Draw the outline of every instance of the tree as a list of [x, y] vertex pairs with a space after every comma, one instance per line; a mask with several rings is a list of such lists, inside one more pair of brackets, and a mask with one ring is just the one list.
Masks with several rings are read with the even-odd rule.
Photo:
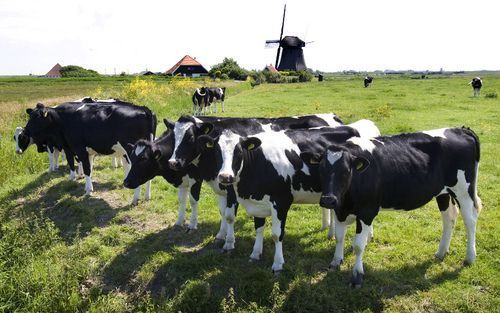
[[62, 77], [93, 77], [100, 76], [100, 75], [97, 71], [83, 68], [79, 66], [73, 65], [67, 65], [69, 66], [65, 66], [61, 67], [60, 72]]
[[232, 79], [239, 80], [246, 80], [248, 75], [248, 71], [240, 67], [234, 59], [230, 58], [224, 58], [222, 63], [217, 64], [213, 66], [209, 72], [209, 75], [214, 78], [223, 78], [225, 73], [228, 77]]

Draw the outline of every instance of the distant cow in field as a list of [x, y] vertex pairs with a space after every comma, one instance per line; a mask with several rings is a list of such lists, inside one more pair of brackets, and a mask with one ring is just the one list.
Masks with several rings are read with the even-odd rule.
[[477, 77], [473, 78], [469, 84], [473, 86], [474, 97], [479, 97], [480, 95], [480, 90], [482, 86], [482, 81], [480, 77]]
[[221, 102], [221, 109], [223, 113], [224, 111], [224, 104], [226, 89], [225, 87], [220, 88], [216, 87], [208, 87], [206, 89], [208, 93], [208, 105], [211, 113], [212, 111], [211, 105], [213, 104], [214, 113], [217, 113], [217, 109], [216, 104], [217, 102]]
[[206, 91], [206, 87], [202, 87], [196, 89], [192, 97], [193, 107], [193, 115], [197, 116], [198, 115], [202, 115], [202, 109], [204, 112], [205, 115], [206, 113], [206, 108], [208, 101], [208, 92]]
[[464, 220], [467, 236], [467, 244], [465, 264], [472, 264], [476, 257], [476, 224], [481, 205], [477, 192], [477, 180], [480, 155], [480, 146], [479, 139], [473, 131], [467, 128], [444, 128], [427, 131], [372, 138], [352, 138], [343, 143], [332, 145], [326, 149], [322, 158], [315, 160], [318, 164], [322, 187], [321, 206], [334, 210], [336, 229], [336, 245], [335, 254], [331, 266], [336, 269], [342, 264], [344, 257], [344, 239], [347, 225], [356, 222], [356, 231], [353, 246], [356, 259], [351, 283], [355, 287], [361, 286], [364, 272], [362, 258], [373, 221], [381, 209], [410, 210], [419, 208], [435, 197], [442, 217], [443, 227], [442, 238], [435, 256], [442, 260], [448, 252], [453, 229], [459, 209]]
[[366, 88], [370, 86], [373, 80], [373, 77], [370, 76], [366, 76], [364, 79], [364, 87]]

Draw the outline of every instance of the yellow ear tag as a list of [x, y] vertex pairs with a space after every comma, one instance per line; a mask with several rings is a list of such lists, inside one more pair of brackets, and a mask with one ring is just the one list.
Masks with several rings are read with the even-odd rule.
[[313, 158], [310, 159], [310, 164], [316, 165], [314, 164], [319, 164], [318, 160]]
[[213, 142], [207, 142], [206, 145], [207, 148], [213, 148], [214, 146]]
[[43, 117], [47, 117], [48, 115], [48, 111], [46, 111], [43, 113]]
[[210, 130], [208, 127], [207, 127], [204, 132], [206, 134], [208, 134]]
[[363, 163], [361, 162], [357, 162], [356, 166], [356, 170], [360, 170], [363, 166]]
[[254, 144], [250, 144], [247, 148], [247, 150], [252, 150], [256, 147], [255, 146]]

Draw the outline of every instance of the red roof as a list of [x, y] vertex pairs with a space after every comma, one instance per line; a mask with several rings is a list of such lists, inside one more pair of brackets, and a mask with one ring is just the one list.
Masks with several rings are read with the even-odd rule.
[[176, 63], [173, 67], [166, 71], [166, 74], [171, 74], [175, 72], [180, 66], [202, 66], [200, 63], [193, 58], [188, 55], [185, 55], [180, 61]]
[[278, 70], [271, 64], [270, 64], [266, 66], [266, 68], [269, 72], [274, 73], [278, 73]]
[[53, 68], [44, 76], [51, 77], [61, 77], [60, 69], [63, 67], [58, 63], [57, 64], [53, 66]]

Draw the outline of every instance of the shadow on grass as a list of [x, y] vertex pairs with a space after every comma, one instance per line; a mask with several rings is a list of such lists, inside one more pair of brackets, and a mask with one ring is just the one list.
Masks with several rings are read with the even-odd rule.
[[[333, 254], [331, 247], [312, 251], [309, 245], [303, 241], [303, 235], [287, 234], [284, 241], [285, 269], [279, 276], [272, 275], [271, 266], [273, 261], [274, 243], [266, 236], [262, 260], [254, 263], [247, 262], [254, 242], [253, 232], [237, 233], [236, 249], [231, 253], [222, 253], [221, 246], [207, 239], [217, 232], [217, 224], [201, 223], [195, 233], [186, 234], [181, 228], [169, 228], [148, 235], [132, 243], [105, 268], [103, 275], [104, 290], [119, 290], [133, 293], [150, 292], [157, 301], [161, 302], [182, 293], [186, 286], [186, 281], [197, 281], [209, 285], [209, 301], [198, 304], [205, 310], [217, 312], [222, 300], [227, 297], [230, 288], [233, 288], [237, 304], [244, 305], [254, 302], [261, 306], [273, 307], [270, 297], [275, 283], [279, 283], [284, 299], [281, 307], [284, 312], [370, 311], [379, 312], [384, 309], [384, 301], [401, 295], [411, 294], [431, 289], [435, 285], [457, 278], [461, 268], [439, 274], [430, 279], [425, 277], [428, 269], [436, 263], [433, 259], [395, 269], [379, 270], [372, 269], [369, 264], [365, 264], [365, 285], [360, 289], [350, 289], [349, 284], [351, 270], [345, 267], [339, 272], [330, 272], [326, 270]], [[154, 260], [156, 254], [164, 256]], [[237, 225], [236, 229], [242, 229], [241, 225]], [[180, 301], [191, 301], [187, 298]]]
[[[20, 216], [31, 213], [49, 218], [59, 230], [62, 237], [67, 243], [72, 243], [78, 232], [79, 237], [85, 237], [93, 227], [105, 227], [119, 211], [131, 209], [131, 205], [128, 205], [116, 208], [111, 206], [106, 200], [99, 198], [100, 195], [84, 196], [84, 180], [70, 181], [65, 178], [47, 188], [43, 188], [50, 180], [66, 176], [66, 169], [60, 169], [57, 172], [40, 174], [37, 178], [20, 188], [14, 189], [1, 199], [0, 203], [5, 203], [14, 200], [13, 209], [9, 210], [5, 210], [2, 220], [8, 220], [16, 216]], [[94, 182], [94, 191], [106, 191], [117, 187], [111, 182]], [[40, 195], [37, 197], [33, 197], [34, 194]]]

